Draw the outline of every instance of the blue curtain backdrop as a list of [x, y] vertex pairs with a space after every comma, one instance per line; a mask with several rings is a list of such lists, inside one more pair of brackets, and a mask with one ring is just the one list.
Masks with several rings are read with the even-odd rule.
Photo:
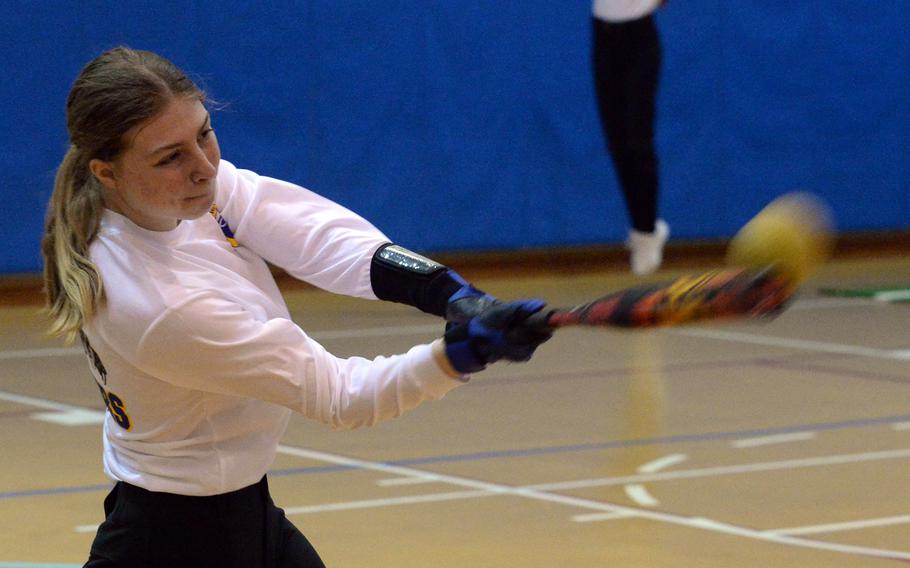
[[[427, 252], [518, 249], [620, 242], [627, 231], [626, 217], [597, 121], [590, 70], [590, 3], [582, 0], [505, 0], [237, 2], [31, 2], [7, 0], [0, 5], [0, 191], [2, 195], [0, 274], [39, 271], [41, 227], [55, 168], [66, 147], [64, 101], [79, 68], [102, 50], [119, 44], [157, 51], [189, 71], [223, 107], [214, 118], [225, 158], [240, 166], [307, 186], [361, 213], [401, 244]], [[677, 238], [725, 238], [772, 197], [794, 189], [811, 189], [828, 199], [844, 232], [910, 228], [910, 11], [906, 0], [671, 0], [658, 16], [666, 59], [659, 98], [658, 143], [661, 159], [662, 211]]]

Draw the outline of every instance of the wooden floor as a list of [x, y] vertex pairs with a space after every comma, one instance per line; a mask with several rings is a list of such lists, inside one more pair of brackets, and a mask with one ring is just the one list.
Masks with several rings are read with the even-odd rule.
[[[873, 256], [834, 262], [813, 280], [790, 310], [770, 323], [736, 323], [638, 332], [573, 329], [560, 331], [529, 364], [496, 365], [466, 386], [395, 421], [352, 432], [335, 432], [295, 416], [269, 478], [275, 499], [311, 539], [330, 567], [744, 567], [777, 568], [898, 566], [910, 563], [910, 304], [818, 296], [817, 287], [910, 286], [910, 255]], [[80, 352], [43, 339], [35, 306], [18, 303], [0, 310], [0, 567], [76, 567], [84, 563], [109, 485], [101, 470], [100, 400]], [[300, 288], [286, 292], [296, 321], [339, 356], [395, 353], [440, 335], [440, 322], [404, 307], [342, 298]], [[467, 275], [501, 298], [543, 297], [555, 305], [573, 304], [634, 282], [621, 268], [533, 273], [510, 277], [492, 272]], [[672, 266], [653, 278], [662, 279], [708, 266]]]

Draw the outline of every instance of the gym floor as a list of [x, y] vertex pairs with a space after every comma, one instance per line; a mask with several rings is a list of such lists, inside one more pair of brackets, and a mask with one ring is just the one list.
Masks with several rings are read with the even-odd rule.
[[[788, 311], [770, 322], [730, 322], [643, 331], [563, 329], [527, 364], [498, 364], [442, 399], [375, 427], [341, 433], [294, 416], [269, 476], [273, 497], [314, 544], [329, 566], [538, 567], [865, 567], [906, 565], [910, 558], [910, 304], [859, 298], [819, 296], [818, 288], [910, 287], [910, 256], [893, 252], [839, 257], [812, 279]], [[102, 473], [100, 421], [104, 410], [81, 351], [44, 338], [39, 306], [16, 300], [0, 307], [0, 448], [0, 567], [70, 568], [84, 563], [110, 484]], [[441, 322], [402, 306], [338, 297], [295, 285], [285, 291], [295, 321], [338, 356], [392, 354], [441, 335]], [[585, 270], [461, 271], [479, 286], [504, 299], [541, 296], [553, 305], [571, 305], [635, 283], [621, 266]], [[707, 260], [673, 264], [648, 280], [658, 281], [712, 267]]]

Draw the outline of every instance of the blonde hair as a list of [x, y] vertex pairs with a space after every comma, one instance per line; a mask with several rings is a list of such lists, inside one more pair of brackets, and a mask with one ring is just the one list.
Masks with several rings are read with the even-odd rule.
[[95, 313], [103, 297], [101, 274], [89, 257], [89, 247], [97, 235], [104, 206], [101, 184], [90, 171], [89, 164], [93, 158], [111, 162], [126, 148], [125, 134], [135, 126], [157, 115], [173, 98], [188, 96], [204, 101], [204, 93], [173, 63], [151, 52], [118, 47], [100, 54], [83, 68], [70, 91], [66, 108], [70, 145], [56, 173], [53, 192], [49, 201], [42, 244], [46, 305], [51, 321], [49, 333], [73, 341], [83, 326]]

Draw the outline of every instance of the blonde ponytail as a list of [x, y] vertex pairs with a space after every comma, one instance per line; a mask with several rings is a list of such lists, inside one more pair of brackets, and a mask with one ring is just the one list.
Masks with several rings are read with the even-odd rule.
[[102, 283], [99, 271], [88, 257], [88, 248], [98, 231], [103, 205], [103, 200], [99, 184], [89, 172], [87, 161], [75, 146], [70, 146], [56, 173], [54, 188], [46, 218], [42, 249], [45, 258], [44, 277], [47, 307], [51, 322], [49, 333], [53, 336], [63, 336], [67, 342], [72, 342], [78, 334], [83, 324], [94, 314], [102, 296]]

